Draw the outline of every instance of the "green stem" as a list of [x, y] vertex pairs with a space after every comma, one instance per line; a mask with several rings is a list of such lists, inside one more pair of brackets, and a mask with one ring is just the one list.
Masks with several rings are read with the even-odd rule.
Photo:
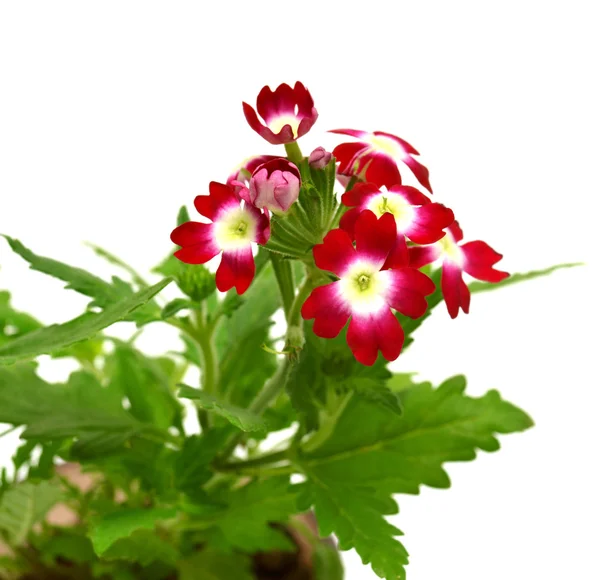
[[252, 468], [265, 465], [279, 462], [288, 459], [288, 449], [267, 453], [254, 458], [226, 463], [220, 464], [216, 466], [218, 470], [222, 472], [237, 471], [241, 469]]
[[292, 304], [287, 320], [288, 327], [291, 326], [301, 326], [301, 310], [304, 303], [314, 288], [314, 282], [308, 272], [296, 295]]
[[271, 251], [270, 257], [275, 275], [279, 286], [284, 312], [287, 320], [287, 318], [294, 299], [294, 291], [295, 285], [293, 272], [290, 260], [283, 257]]
[[302, 154], [301, 150], [296, 140], [292, 142], [284, 144], [288, 160], [298, 166], [301, 164], [304, 158]]
[[18, 426], [15, 426], [11, 427], [2, 432], [0, 432], [0, 438], [2, 438], [7, 435], [14, 431], [18, 428]]

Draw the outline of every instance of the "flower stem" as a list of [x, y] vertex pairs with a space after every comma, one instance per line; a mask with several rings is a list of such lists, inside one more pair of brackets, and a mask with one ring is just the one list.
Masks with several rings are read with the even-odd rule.
[[300, 165], [304, 158], [302, 154], [301, 150], [296, 140], [292, 142], [284, 144], [288, 160], [298, 166]]
[[294, 289], [295, 285], [293, 272], [290, 260], [286, 259], [282, 256], [271, 251], [270, 257], [275, 275], [278, 283], [282, 300], [282, 304], [286, 318], [287, 318], [294, 299]]
[[268, 453], [249, 459], [241, 461], [236, 461], [227, 463], [223, 463], [216, 466], [218, 470], [222, 472], [233, 471], [237, 471], [240, 469], [252, 468], [256, 467], [280, 462], [288, 459], [288, 449]]

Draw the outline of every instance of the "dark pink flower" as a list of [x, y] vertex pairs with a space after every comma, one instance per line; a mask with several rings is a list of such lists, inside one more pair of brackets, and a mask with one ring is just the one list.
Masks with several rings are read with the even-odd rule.
[[251, 177], [248, 188], [242, 188], [239, 192], [240, 197], [260, 209], [267, 209], [275, 214], [286, 212], [298, 198], [301, 184], [300, 173], [296, 165], [283, 158], [275, 158], [257, 167]]
[[336, 337], [350, 318], [346, 340], [356, 359], [362, 364], [373, 365], [380, 350], [387, 360], [395, 360], [400, 354], [404, 338], [402, 327], [392, 312], [392, 308], [412, 318], [419, 318], [427, 309], [426, 296], [434, 292], [435, 286], [428, 277], [408, 264], [408, 252], [401, 253], [406, 258], [402, 264], [397, 259], [390, 269], [388, 258], [398, 241], [394, 217], [387, 212], [378, 219], [373, 212], [367, 210], [362, 212], [354, 225], [355, 247], [347, 231], [336, 229], [328, 233], [323, 242], [312, 249], [318, 268], [334, 273], [339, 279], [332, 283], [316, 288], [302, 306], [302, 316], [306, 319], [316, 319], [313, 328], [316, 335], [325, 338]]
[[398, 162], [402, 162], [409, 167], [421, 185], [431, 192], [428, 169], [413, 157], [420, 154], [414, 147], [402, 139], [391, 134], [379, 131], [371, 132], [348, 129], [338, 129], [329, 132], [347, 135], [357, 138], [361, 142], [342, 143], [333, 150], [333, 154], [340, 163], [339, 174], [362, 177], [364, 181], [374, 183], [378, 186], [390, 186], [403, 183], [398, 167]]
[[509, 276], [508, 272], [499, 271], [492, 267], [503, 257], [483, 241], [474, 241], [460, 244], [463, 238], [463, 232], [455, 220], [446, 230], [446, 236], [431, 246], [413, 247], [409, 248], [409, 252], [411, 265], [417, 268], [440, 259], [442, 263], [442, 271], [441, 288], [450, 316], [455, 319], [461, 309], [468, 314], [470, 303], [470, 292], [462, 276], [463, 271], [476, 279], [494, 283], [499, 282]]
[[250, 126], [271, 144], [284, 144], [292, 142], [306, 134], [317, 120], [318, 114], [311, 95], [301, 82], [296, 82], [293, 88], [286, 84], [281, 84], [274, 92], [267, 86], [263, 87], [257, 98], [257, 110], [264, 123], [260, 121], [255, 110], [244, 101], [243, 108], [245, 116]]
[[181, 261], [190, 264], [200, 264], [208, 261], [222, 252], [222, 259], [216, 273], [216, 287], [223, 292], [235, 287], [238, 294], [244, 294], [254, 277], [255, 267], [252, 251], [252, 243], [265, 244], [271, 235], [268, 214], [241, 200], [235, 193], [233, 187], [212, 181], [209, 185], [209, 195], [197, 196], [194, 201], [195, 207], [200, 214], [209, 219], [212, 223], [187, 222], [177, 227], [171, 234], [171, 240], [182, 248], [174, 254]]
[[401, 185], [393, 185], [388, 190], [382, 189], [371, 183], [359, 183], [352, 190], [343, 194], [341, 203], [352, 208], [343, 215], [339, 225], [352, 236], [355, 222], [362, 210], [369, 209], [378, 217], [390, 212], [395, 218], [398, 235], [406, 236], [410, 240], [419, 244], [431, 244], [441, 239], [445, 234], [444, 230], [455, 220], [452, 210], [439, 203], [432, 203], [428, 197], [414, 187]]
[[319, 146], [311, 152], [308, 159], [310, 166], [315, 169], [324, 169], [328, 165], [332, 158], [332, 153], [326, 151], [323, 147]]
[[239, 164], [228, 178], [226, 184], [234, 187], [236, 194], [244, 186], [248, 186], [251, 177], [256, 168], [264, 163], [271, 160], [280, 158], [279, 156], [265, 155], [260, 155], [246, 158], [240, 165]]

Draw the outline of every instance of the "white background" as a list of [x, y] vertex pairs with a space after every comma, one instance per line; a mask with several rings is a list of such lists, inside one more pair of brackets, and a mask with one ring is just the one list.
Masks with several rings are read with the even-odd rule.
[[[513, 273], [567, 261], [586, 261], [588, 266], [558, 273], [549, 278], [474, 297], [471, 314], [451, 321], [441, 309], [418, 333], [415, 345], [396, 363], [399, 369], [420, 371], [421, 377], [436, 381], [463, 371], [474, 395], [493, 387], [530, 412], [537, 424], [534, 430], [502, 439], [503, 450], [470, 463], [449, 465], [452, 490], [424, 490], [419, 497], [400, 496], [401, 514], [391, 519], [406, 532], [405, 543], [411, 554], [409, 580], [597, 579], [598, 475], [598, 285], [597, 254], [599, 129], [598, 32], [592, 2], [370, 2], [1, 2], [0, 13], [0, 231], [19, 238], [35, 251], [108, 275], [110, 270], [80, 243], [89, 239], [113, 251], [145, 272], [170, 249], [169, 235], [179, 206], [206, 191], [209, 180], [225, 180], [233, 166], [250, 154], [277, 152], [245, 124], [240, 101], [252, 102], [262, 86], [302, 80], [311, 90], [321, 118], [300, 144], [307, 154], [316, 144], [332, 148], [341, 139], [324, 131], [340, 127], [390, 131], [413, 143], [430, 169], [436, 199], [454, 208], [468, 239], [484, 239], [506, 256], [501, 265]], [[0, 286], [15, 292], [14, 304], [48, 322], [63, 321], [80, 313], [87, 300], [62, 288], [62, 284], [32, 272], [0, 242]], [[349, 580], [376, 578], [352, 553], [345, 556]], [[153, 351], [172, 346], [173, 334], [151, 332], [144, 343]], [[0, 463], [6, 463], [14, 440], [1, 440]]]

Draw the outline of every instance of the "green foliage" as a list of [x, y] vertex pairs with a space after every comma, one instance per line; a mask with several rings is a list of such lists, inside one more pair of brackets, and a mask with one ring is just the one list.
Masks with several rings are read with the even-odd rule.
[[270, 522], [285, 522], [289, 516], [295, 513], [297, 493], [286, 477], [274, 477], [248, 484], [235, 490], [228, 490], [216, 496], [215, 500], [223, 507], [210, 509], [205, 515], [198, 515], [194, 522], [194, 527], [203, 531], [203, 537], [214, 547], [224, 551], [237, 550], [248, 552], [263, 551], [276, 549], [287, 550], [293, 549], [293, 544], [282, 532], [270, 526]]
[[[90, 307], [96, 306], [105, 309], [110, 306], [134, 296], [135, 292], [131, 285], [117, 277], [113, 277], [112, 284], [80, 268], [73, 267], [53, 259], [36, 255], [19, 241], [8, 236], [4, 236], [13, 251], [19, 255], [30, 264], [30, 268], [59, 279], [67, 283], [67, 288], [94, 299]], [[123, 316], [142, 324], [157, 319], [159, 312], [157, 305], [149, 300], [153, 294], [136, 308], [141, 307], [136, 313], [133, 308]]]
[[6, 343], [41, 327], [40, 323], [28, 314], [14, 310], [10, 303], [10, 294], [5, 291], [0, 291], [0, 346]]
[[500, 447], [494, 434], [522, 431], [533, 425], [531, 419], [522, 411], [501, 399], [495, 390], [480, 398], [469, 398], [464, 393], [466, 383], [464, 377], [454, 377], [434, 390], [428, 383], [401, 390], [404, 413], [399, 417], [386, 408], [356, 397], [349, 402], [326, 440], [316, 447], [308, 444], [309, 452], [300, 450], [297, 461], [309, 479], [302, 504], [314, 504], [322, 535], [335, 532], [343, 549], [355, 548], [365, 563], [370, 562], [378, 575], [389, 580], [405, 577], [406, 549], [392, 537], [401, 533], [384, 520], [383, 516], [396, 510], [390, 495], [398, 493], [418, 493], [420, 485], [442, 488], [449, 487], [450, 482], [442, 464], [447, 461], [465, 461], [475, 459], [476, 450], [495, 451]]
[[43, 481], [38, 483], [24, 482], [4, 492], [0, 500], [0, 529], [14, 546], [19, 546], [25, 541], [34, 524], [43, 519], [48, 511], [62, 498], [63, 492], [59, 487], [50, 482]]
[[46, 354], [58, 351], [77, 342], [88, 339], [107, 327], [123, 319], [147, 302], [169, 284], [170, 279], [165, 279], [155, 285], [120, 300], [112, 304], [99, 313], [87, 313], [66, 323], [59, 325], [53, 325], [30, 332], [0, 347], [0, 364], [11, 364], [20, 359], [32, 358], [41, 354]]
[[98, 556], [102, 556], [112, 546], [120, 539], [129, 537], [132, 533], [138, 530], [153, 530], [158, 523], [174, 518], [177, 514], [176, 510], [169, 508], [155, 508], [151, 509], [144, 509], [130, 510], [126, 509], [106, 515], [96, 523], [91, 531], [90, 536], [94, 550]]
[[250, 412], [243, 408], [222, 402], [217, 398], [200, 390], [184, 385], [182, 385], [179, 391], [179, 397], [193, 400], [199, 408], [216, 413], [226, 419], [232, 424], [243, 431], [263, 431], [267, 429], [267, 424], [261, 417]]

